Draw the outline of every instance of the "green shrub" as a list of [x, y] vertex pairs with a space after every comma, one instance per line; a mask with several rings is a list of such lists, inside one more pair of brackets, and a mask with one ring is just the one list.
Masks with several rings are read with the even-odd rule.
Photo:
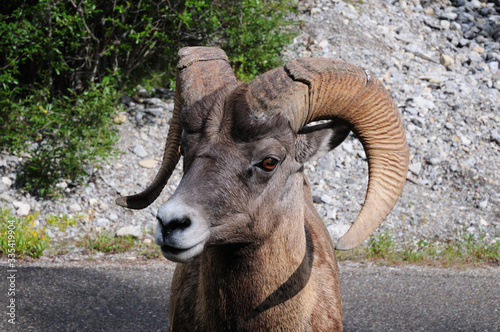
[[24, 152], [25, 163], [18, 178], [18, 184], [30, 191], [40, 195], [52, 194], [55, 188], [55, 184], [62, 179], [81, 180], [85, 174], [85, 165], [92, 165], [95, 161], [107, 158], [115, 152], [112, 147], [117, 138], [116, 133], [112, 125], [112, 117], [115, 112], [115, 104], [117, 93], [109, 79], [104, 79], [102, 83], [92, 85], [89, 89], [79, 94], [71, 90], [65, 95], [58, 99], [50, 100], [50, 94], [46, 89], [34, 90], [34, 94], [18, 100], [6, 99], [0, 101], [0, 107], [3, 119], [0, 125], [3, 133], [0, 137], [0, 146], [4, 147], [13, 152]]
[[50, 242], [50, 238], [45, 233], [45, 227], [40, 227], [36, 226], [36, 219], [39, 214], [37, 213], [22, 217], [13, 216], [7, 209], [0, 209], [0, 254], [7, 256], [11, 258], [9, 254], [13, 254], [19, 258], [24, 258], [26, 255], [35, 258], [42, 256], [44, 251]]
[[279, 54], [283, 47], [291, 41], [293, 20], [288, 17], [293, 8], [289, 3], [283, 0], [237, 0], [224, 1], [188, 0], [174, 1], [144, 0], [139, 2], [87, 0], [75, 2], [59, 0], [41, 0], [31, 2], [4, 0], [0, 12], [0, 82], [9, 89], [38, 84], [49, 86], [51, 93], [64, 91], [68, 88], [80, 92], [112, 73], [122, 78], [124, 83], [132, 77], [141, 79], [150, 77], [152, 71], [167, 71], [166, 79], [172, 79], [175, 74], [176, 52], [183, 46], [219, 46], [226, 50], [237, 74], [244, 78], [250, 78], [280, 63]]
[[168, 8], [159, 1], [147, 0], [136, 3], [125, 1], [113, 1], [84, 0], [76, 2], [59, 0], [40, 0], [32, 2], [5, 0], [0, 13], [0, 59], [2, 67], [6, 69], [2, 78], [4, 84], [24, 86], [40, 84], [49, 86], [52, 93], [65, 90], [69, 88], [78, 92], [84, 91], [93, 83], [99, 82], [112, 71], [122, 73], [126, 78], [137, 68], [152, 59], [161, 52], [157, 46], [169, 42], [167, 29], [169, 20], [162, 16], [168, 13]]

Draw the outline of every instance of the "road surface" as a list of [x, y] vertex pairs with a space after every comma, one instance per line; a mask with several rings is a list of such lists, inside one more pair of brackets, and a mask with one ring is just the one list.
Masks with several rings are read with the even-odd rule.
[[[18, 266], [15, 283], [16, 325], [8, 324], [6, 312], [8, 285], [4, 278], [1, 286], [2, 318], [0, 322], [0, 331], [166, 331], [168, 324], [168, 300], [170, 283], [173, 271], [173, 265], [163, 260], [157, 260], [144, 265], [126, 263], [81, 263], [60, 265], [48, 264]], [[500, 269], [477, 269], [465, 271], [414, 267], [380, 267], [343, 263], [341, 267], [341, 284], [344, 313], [344, 331], [500, 331]], [[4, 263], [1, 267], [6, 275], [7, 269]]]

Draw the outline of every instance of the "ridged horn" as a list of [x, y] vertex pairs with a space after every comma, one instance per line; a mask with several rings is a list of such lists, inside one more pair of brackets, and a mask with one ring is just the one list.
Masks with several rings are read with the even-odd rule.
[[178, 54], [179, 60], [177, 65], [176, 88], [173, 113], [164, 151], [162, 162], [159, 170], [153, 181], [145, 190], [138, 194], [130, 196], [123, 196], [116, 199], [116, 203], [121, 206], [133, 209], [142, 209], [150, 205], [161, 193], [176, 166], [180, 158], [180, 144], [182, 129], [179, 114], [182, 107], [189, 106], [206, 95], [227, 84], [232, 83], [237, 81], [229, 64], [229, 61], [224, 51], [217, 48], [203, 47], [187, 47], [179, 50]]
[[277, 112], [288, 118], [293, 129], [297, 131], [310, 122], [328, 119], [338, 119], [347, 122], [364, 147], [369, 167], [369, 181], [364, 206], [349, 230], [339, 241], [335, 248], [339, 250], [348, 250], [357, 246], [376, 230], [394, 206], [403, 188], [406, 178], [409, 160], [409, 153], [401, 118], [392, 99], [381, 83], [367, 71], [355, 66], [330, 59], [303, 58], [287, 63], [285, 67], [273, 70], [257, 78], [250, 83], [247, 101], [258, 117]]

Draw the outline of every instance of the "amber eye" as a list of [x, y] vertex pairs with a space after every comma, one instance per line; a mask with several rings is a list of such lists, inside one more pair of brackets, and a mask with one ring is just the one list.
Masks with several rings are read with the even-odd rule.
[[260, 165], [259, 165], [263, 170], [267, 171], [271, 171], [275, 169], [278, 164], [278, 160], [274, 158], [270, 157], [268, 157], [261, 161]]

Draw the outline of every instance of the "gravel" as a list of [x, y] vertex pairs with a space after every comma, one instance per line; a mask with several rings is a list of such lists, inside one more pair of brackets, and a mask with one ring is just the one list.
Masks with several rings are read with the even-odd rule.
[[[336, 58], [368, 69], [381, 80], [392, 96], [402, 115], [411, 152], [408, 180], [398, 203], [377, 232], [391, 231], [399, 241], [416, 241], [422, 239], [446, 241], [468, 232], [484, 234], [489, 241], [499, 241], [500, 211], [500, 70], [500, 7], [498, 2], [462, 1], [384, 1], [368, 0], [354, 4], [337, 0], [299, 1], [298, 20], [302, 21], [298, 36], [284, 51], [285, 60], [311, 56]], [[121, 137], [117, 146], [123, 153], [109, 164], [104, 163], [93, 169], [84, 186], [77, 186], [62, 178], [58, 186], [64, 195], [50, 200], [32, 196], [15, 186], [17, 172], [24, 157], [0, 153], [0, 204], [20, 215], [36, 211], [40, 225], [46, 224], [44, 216], [60, 214], [81, 216], [79, 224], [64, 231], [50, 227], [49, 232], [54, 242], [77, 240], [95, 228], [115, 231], [128, 227], [144, 240], [151, 241], [156, 225], [156, 211], [173, 193], [181, 177], [180, 162], [159, 199], [145, 210], [127, 210], [114, 204], [115, 197], [139, 192], [150, 183], [157, 171], [173, 107], [173, 92], [163, 89], [148, 90], [138, 86], [139, 96], [121, 98], [127, 112], [121, 112], [114, 121]], [[360, 143], [351, 135], [340, 147], [321, 158], [306, 164], [305, 171], [311, 183], [316, 206], [335, 241], [344, 233], [360, 211], [367, 187], [367, 162]], [[82, 255], [72, 247], [67, 256]]]

